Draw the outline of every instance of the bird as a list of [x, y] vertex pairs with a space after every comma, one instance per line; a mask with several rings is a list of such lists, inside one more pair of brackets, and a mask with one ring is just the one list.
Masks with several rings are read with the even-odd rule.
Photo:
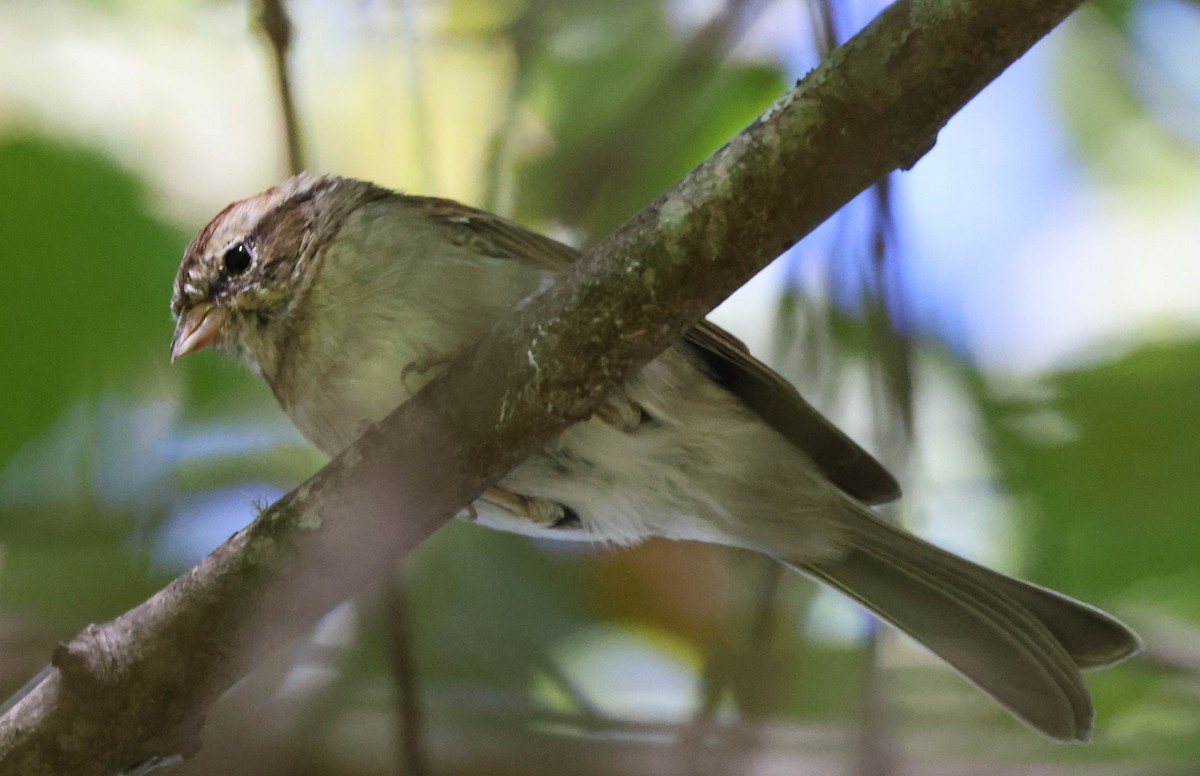
[[[1088, 740], [1096, 713], [1082, 671], [1110, 666], [1139, 651], [1139, 637], [1113, 616], [1058, 592], [1010, 577], [945, 551], [880, 518], [872, 508], [900, 497], [900, 486], [886, 468], [802, 398], [792, 385], [752, 355], [736, 337], [703, 319], [611, 394], [587, 419], [574, 423], [490, 488], [466, 511], [480, 525], [533, 537], [632, 545], [651, 537], [707, 542], [760, 552], [843, 594], [923, 645], [1028, 726], [1056, 740]], [[576, 249], [487, 212], [445, 199], [404, 194], [363, 180], [302, 173], [218, 212], [187, 246], [174, 283], [172, 360], [212, 347], [235, 356], [266, 381], [281, 407], [304, 436], [326, 454], [334, 457], [370, 426], [401, 405], [511, 310], [554, 283], [580, 254]]]

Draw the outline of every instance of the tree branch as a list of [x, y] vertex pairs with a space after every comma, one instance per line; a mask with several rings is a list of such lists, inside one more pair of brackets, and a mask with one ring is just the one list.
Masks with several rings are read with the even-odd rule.
[[55, 652], [52, 671], [0, 719], [0, 775], [109, 774], [149, 760], [196, 752], [205, 712], [216, 698], [272, 651], [306, 631], [321, 614], [374, 581], [486, 487], [592, 407], [733, 290], [859, 192], [893, 168], [910, 166], [931, 147], [938, 129], [979, 90], [1079, 5], [1082, 0], [900, 0], [684, 180], [587, 253], [556, 285], [497, 326], [480, 344], [303, 485], [287, 495], [206, 559], [144, 603], [107, 624], [91, 626]]

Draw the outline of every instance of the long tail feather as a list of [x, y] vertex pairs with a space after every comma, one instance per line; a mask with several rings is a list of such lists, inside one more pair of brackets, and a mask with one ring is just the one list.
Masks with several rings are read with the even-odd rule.
[[1033, 728], [1059, 740], [1087, 740], [1095, 711], [1080, 669], [1109, 665], [1137, 651], [1141, 642], [1120, 622], [1094, 608], [1054, 592], [1003, 575], [946, 552], [881, 521], [858, 504], [846, 504], [854, 514], [847, 522], [849, 550], [834, 561], [784, 563], [845, 593], [884, 620], [901, 629], [948, 662], [972, 682]]

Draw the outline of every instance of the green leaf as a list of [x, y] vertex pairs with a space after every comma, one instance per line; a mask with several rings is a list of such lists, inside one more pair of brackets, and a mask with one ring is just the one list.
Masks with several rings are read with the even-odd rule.
[[[1052, 380], [1053, 399], [1048, 403], [984, 400], [994, 455], [1007, 488], [1027, 506], [1029, 556], [1037, 579], [1082, 596], [1116, 597], [1149, 578], [1179, 574], [1194, 569], [1200, 538], [1200, 522], [1195, 516], [1200, 500], [1200, 435], [1196, 421], [1200, 416], [1200, 342], [1175, 345], [1144, 347], [1110, 363], [1062, 375]], [[1056, 444], [1038, 441], [1036, 434], [1048, 409], [1061, 414], [1071, 429], [1071, 437]], [[1200, 589], [1194, 586], [1173, 605], [1181, 616], [1199, 611]]]

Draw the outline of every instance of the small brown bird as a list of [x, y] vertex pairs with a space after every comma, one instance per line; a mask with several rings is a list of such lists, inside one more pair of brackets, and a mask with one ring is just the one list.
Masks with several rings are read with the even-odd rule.
[[[1080, 670], [1105, 667], [1137, 651], [1137, 636], [1113, 617], [1080, 602], [956, 557], [878, 519], [867, 506], [896, 499], [900, 488], [883, 467], [805, 402], [793, 388], [718, 327], [703, 321], [609, 397], [592, 418], [567, 428], [554, 443], [518, 466], [473, 506], [478, 523], [531, 536], [631, 544], [653, 536], [718, 543], [762, 552], [845, 594], [922, 643], [1030, 726], [1056, 739], [1087, 739], [1095, 712]], [[446, 200], [402, 195], [359, 180], [301, 175], [219, 212], [188, 247], [175, 283], [173, 359], [212, 346], [234, 353], [266, 379], [282, 407], [308, 439], [332, 456], [351, 443], [366, 425], [384, 418], [521, 301], [545, 287], [578, 256], [576, 250], [487, 213]]]

